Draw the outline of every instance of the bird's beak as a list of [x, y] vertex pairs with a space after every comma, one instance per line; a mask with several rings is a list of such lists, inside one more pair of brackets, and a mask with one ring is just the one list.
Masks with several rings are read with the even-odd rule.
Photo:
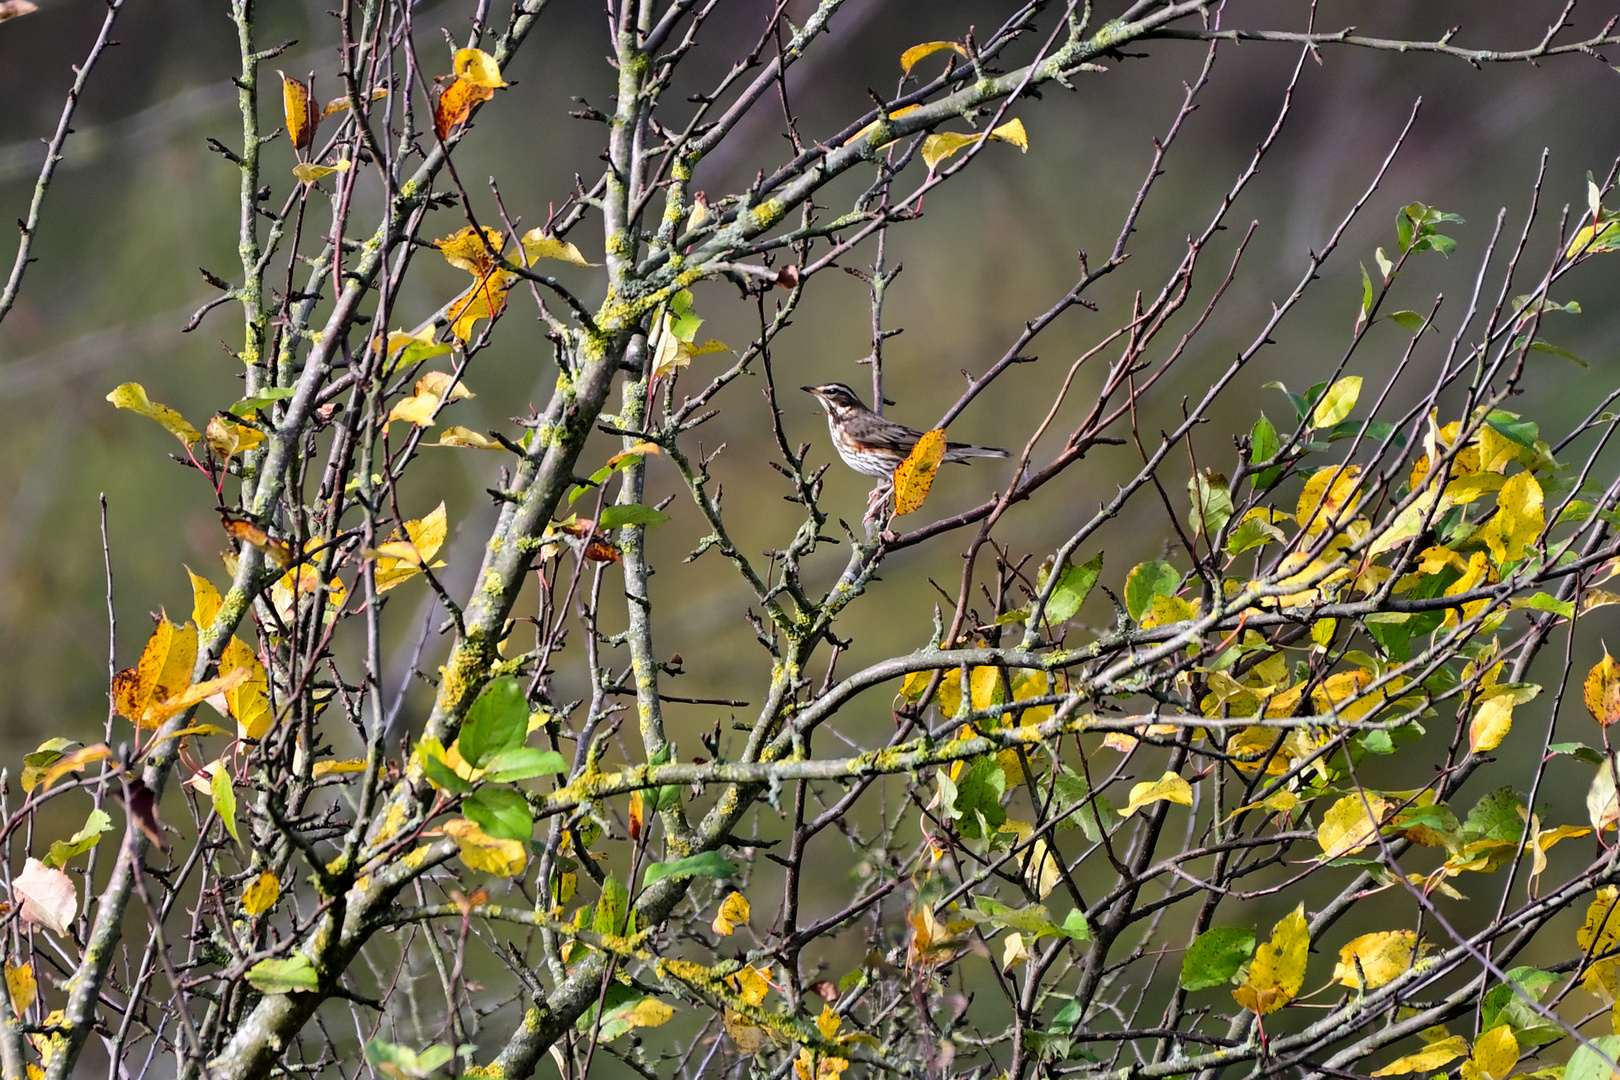
[[800, 388], [803, 391], [819, 397], [820, 395], [817, 387], [807, 385]]

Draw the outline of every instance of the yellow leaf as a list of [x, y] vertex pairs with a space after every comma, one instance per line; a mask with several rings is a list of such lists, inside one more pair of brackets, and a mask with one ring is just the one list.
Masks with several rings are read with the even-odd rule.
[[150, 401], [144, 388], [139, 383], [124, 383], [107, 395], [106, 399], [117, 407], [135, 412], [158, 423], [175, 436], [188, 448], [201, 439], [202, 435], [175, 410], [164, 405]]
[[187, 572], [192, 586], [194, 599], [193, 621], [198, 628], [211, 627], [222, 603], [221, 595], [212, 583], [196, 574], [187, 567]]
[[233, 637], [223, 651], [219, 665], [220, 671], [247, 670], [247, 677], [240, 685], [224, 692], [225, 711], [237, 722], [240, 734], [251, 739], [261, 739], [269, 730], [274, 718], [268, 701], [268, 679], [265, 670], [253, 650], [238, 638]]
[[367, 766], [366, 760], [361, 759], [349, 759], [345, 760], [324, 760], [314, 764], [311, 772], [312, 778], [319, 778], [331, 775], [338, 775], [364, 772]]
[[249, 672], [238, 667], [222, 676], [192, 685], [179, 693], [149, 705], [141, 718], [140, 726], [155, 728], [170, 717], [216, 695], [237, 689], [249, 680]]
[[1160, 801], [1169, 801], [1190, 807], [1194, 802], [1190, 785], [1185, 779], [1172, 772], [1166, 772], [1158, 781], [1142, 782], [1133, 786], [1127, 806], [1117, 811], [1124, 817], [1130, 817], [1143, 806]]
[[[1326, 861], [1360, 851], [1375, 839], [1386, 808], [1386, 803], [1379, 795], [1368, 792], [1350, 794], [1338, 800], [1326, 813], [1317, 833], [1317, 839], [1323, 849], [1322, 860]], [[1368, 808], [1373, 812], [1369, 817]]]
[[[348, 97], [340, 97], [326, 103], [321, 112], [322, 120], [351, 107]], [[360, 100], [365, 101], [375, 101], [385, 99], [389, 94], [389, 89], [385, 87], [380, 87], [373, 90]]]
[[431, 426], [438, 411], [446, 402], [475, 397], [473, 393], [461, 382], [453, 382], [454, 377], [451, 373], [439, 371], [428, 371], [415, 384], [413, 395], [398, 402], [393, 408], [388, 418], [389, 423], [396, 419], [406, 420], [423, 427]]
[[715, 933], [723, 936], [733, 933], [737, 925], [746, 925], [750, 916], [750, 904], [740, 892], [732, 891], [722, 903], [720, 909], [711, 926]]
[[1584, 703], [1593, 717], [1605, 728], [1620, 720], [1620, 665], [1605, 649], [1605, 654], [1602, 660], [1590, 670], [1583, 687]]
[[454, 300], [449, 307], [448, 314], [451, 321], [451, 333], [464, 344], [472, 339], [474, 324], [482, 319], [493, 321], [501, 315], [506, 305], [509, 286], [517, 277], [506, 271], [496, 271], [485, 278], [481, 279]]
[[1352, 989], [1362, 989], [1364, 976], [1367, 990], [1383, 986], [1411, 968], [1417, 941], [1415, 931], [1370, 932], [1359, 936], [1341, 948], [1333, 978], [1341, 984]]
[[1334, 426], [1345, 419], [1353, 409], [1359, 397], [1364, 378], [1357, 376], [1349, 376], [1340, 379], [1327, 389], [1313, 411], [1311, 422], [1313, 427], [1322, 428]]
[[655, 998], [647, 997], [628, 1009], [622, 1009], [612, 1014], [613, 1018], [632, 1027], [659, 1027], [673, 1017], [673, 1007]]
[[1516, 698], [1509, 693], [1492, 697], [1481, 703], [1470, 724], [1470, 752], [1483, 753], [1496, 749], [1511, 730], [1512, 716]]
[[1141, 623], [1142, 628], [1160, 627], [1189, 621], [1197, 618], [1197, 611], [1193, 604], [1180, 597], [1155, 595], [1151, 601], [1149, 611], [1144, 617]]
[[284, 72], [277, 72], [282, 76], [284, 96], [284, 114], [289, 137], [295, 149], [305, 149], [312, 144], [319, 119], [311, 110], [311, 96], [308, 86], [297, 80], [287, 77]]
[[479, 49], [473, 48], [464, 48], [456, 52], [453, 63], [453, 70], [455, 75], [470, 82], [474, 85], [487, 88], [500, 88], [508, 85], [502, 78], [497, 62], [491, 55]]
[[945, 432], [941, 429], [934, 429], [920, 437], [905, 460], [895, 468], [894, 479], [895, 517], [913, 512], [922, 505], [931, 487], [936, 471], [946, 452]]
[[7, 985], [13, 1009], [19, 1017], [32, 1006], [37, 996], [37, 982], [31, 964], [24, 964], [14, 967], [8, 965], [5, 972]]
[[1026, 884], [1036, 892], [1039, 899], [1045, 900], [1050, 894], [1061, 879], [1061, 870], [1048, 845], [1043, 838], [1036, 838], [1032, 844], [1024, 875]]
[[195, 625], [188, 623], [178, 628], [165, 617], [160, 617], [136, 667], [120, 671], [113, 679], [113, 695], [117, 712], [141, 726], [157, 727], [156, 723], [145, 725], [147, 710], [153, 703], [167, 700], [189, 687], [196, 658], [197, 634]]
[[472, 226], [466, 226], [455, 233], [434, 242], [449, 264], [479, 277], [486, 276], [496, 268], [496, 257], [504, 248], [505, 236], [501, 230], [486, 226], [482, 235]]
[[306, 184], [312, 184], [329, 176], [348, 171], [352, 166], [351, 160], [343, 159], [331, 166], [312, 163], [302, 163], [295, 165], [292, 171], [295, 179]]
[[967, 57], [967, 52], [961, 44], [951, 41], [935, 41], [917, 45], [907, 49], [901, 56], [901, 66], [907, 75], [917, 63], [929, 56], [944, 51], [953, 51], [965, 58]]
[[1302, 528], [1309, 535], [1313, 535], [1348, 517], [1358, 502], [1358, 483], [1361, 472], [1360, 466], [1339, 467], [1331, 466], [1319, 470], [1308, 479], [1297, 502], [1296, 517]]
[[258, 916], [273, 907], [279, 897], [280, 885], [277, 875], [266, 869], [251, 883], [244, 889], [241, 900], [242, 911], [249, 916]]
[[594, 267], [602, 264], [588, 262], [577, 246], [570, 242], [546, 235], [541, 227], [536, 227], [522, 235], [522, 246], [531, 262], [543, 258], [557, 260], [583, 267]]
[[461, 426], [452, 426], [445, 428], [437, 442], [421, 444], [427, 446], [471, 448], [489, 450], [500, 450], [504, 448], [500, 442]]
[[[378, 550], [376, 578], [378, 592], [385, 591], [420, 573], [420, 566], [431, 562], [447, 536], [447, 516], [443, 501], [424, 518], [405, 521], [404, 528], [412, 552], [395, 549], [393, 556], [387, 553], [394, 545], [406, 542], [395, 541], [382, 545]], [[444, 564], [435, 562], [434, 568]]]
[[[979, 133], [938, 132], [925, 137], [920, 153], [928, 167], [931, 171], [942, 161], [964, 148], [978, 142], [983, 136]], [[1028, 148], [1027, 135], [1021, 120], [1015, 119], [992, 130], [989, 134], [990, 141], [1004, 141], [1017, 146], [1026, 153]]]
[[759, 1006], [770, 990], [770, 967], [756, 968], [749, 966], [726, 978], [727, 984], [738, 993], [743, 1002], [751, 1006]]
[[471, 869], [509, 878], [520, 874], [526, 865], [527, 857], [525, 846], [519, 841], [490, 837], [474, 822], [465, 818], [449, 821], [443, 827], [444, 833], [452, 838], [458, 847], [461, 860]]
[[[863, 127], [853, 135], [849, 141], [851, 143], [860, 141], [875, 131], [882, 121], [875, 121]], [[887, 119], [892, 120], [898, 119], [919, 109], [921, 105], [909, 105], [896, 110], [888, 114]], [[887, 142], [875, 148], [879, 149], [891, 143]]]
[[1577, 231], [1566, 250], [1566, 258], [1574, 258], [1582, 254], [1611, 252], [1620, 247], [1620, 223], [1610, 221], [1585, 225]]
[[1545, 527], [1544, 496], [1540, 484], [1531, 473], [1523, 472], [1508, 479], [1498, 494], [1496, 515], [1481, 529], [1481, 536], [1500, 566], [1523, 557], [1527, 546], [1533, 544]]
[[1233, 811], [1231, 817], [1248, 810], [1263, 808], [1278, 813], [1288, 813], [1296, 809], [1300, 801], [1298, 796], [1286, 790], [1279, 790], [1257, 802], [1244, 805]]
[[[1610, 885], [1598, 889], [1587, 910], [1582, 927], [1577, 931], [1576, 942], [1582, 953], [1588, 956], [1600, 956], [1613, 950], [1620, 941], [1620, 908], [1617, 904], [1620, 893], [1616, 886]], [[1601, 963], [1590, 966], [1583, 976], [1582, 982], [1587, 989], [1608, 999], [1614, 996], [1604, 985], [1604, 974]]]
[[1271, 939], [1257, 949], [1244, 984], [1233, 990], [1233, 996], [1239, 1005], [1262, 1016], [1280, 1009], [1297, 995], [1303, 983], [1309, 948], [1309, 931], [1302, 902], [1295, 910], [1274, 925]]
[[824, 1004], [821, 1012], [816, 1021], [817, 1029], [824, 1039], [831, 1041], [835, 1038], [837, 1031], [841, 1024], [841, 1018], [828, 1004]]
[[741, 1013], [726, 1005], [723, 1015], [723, 1026], [728, 1037], [741, 1053], [746, 1056], [754, 1056], [769, 1042], [765, 1031]]
[[30, 786], [26, 768], [23, 782], [25, 790], [30, 790], [34, 787], [49, 788], [56, 780], [70, 772], [77, 772], [91, 764], [111, 758], [113, 752], [104, 744], [94, 744], [80, 749], [59, 759], [40, 772], [35, 783]]
[[467, 119], [472, 108], [481, 102], [490, 100], [494, 95], [493, 88], [479, 85], [468, 79], [455, 76], [435, 100], [434, 111], [435, 131], [440, 139], [446, 139], [453, 128]]
[[1459, 1074], [1460, 1080], [1503, 1080], [1517, 1063], [1519, 1054], [1519, 1046], [1510, 1026], [1503, 1024], [1482, 1033], [1475, 1042], [1471, 1059], [1461, 1067]]
[[1014, 932], [1009, 934], [1004, 943], [1001, 970], [1005, 973], [1028, 960], [1028, 950], [1021, 933]]
[[1383, 1077], [1435, 1070], [1468, 1053], [1468, 1044], [1463, 1036], [1457, 1035], [1434, 1042], [1422, 1051], [1398, 1059], [1387, 1066], [1372, 1073], [1372, 1077]]
[[218, 458], [227, 463], [236, 454], [251, 449], [264, 441], [264, 435], [253, 427], [216, 416], [210, 419], [205, 429], [205, 441]]

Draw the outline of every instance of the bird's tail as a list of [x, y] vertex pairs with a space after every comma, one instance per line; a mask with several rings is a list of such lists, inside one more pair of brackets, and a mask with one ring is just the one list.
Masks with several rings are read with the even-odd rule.
[[961, 462], [966, 463], [966, 459], [975, 457], [994, 458], [1005, 458], [1009, 456], [1009, 452], [1005, 449], [993, 447], [985, 447], [962, 443], [947, 443], [947, 452], [944, 458], [945, 462]]

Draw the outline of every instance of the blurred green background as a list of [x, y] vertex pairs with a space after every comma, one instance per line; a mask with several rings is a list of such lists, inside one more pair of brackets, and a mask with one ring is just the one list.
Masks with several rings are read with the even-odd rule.
[[[48, 736], [96, 737], [106, 714], [107, 621], [97, 496], [107, 494], [120, 666], [134, 663], [152, 610], [190, 611], [184, 564], [219, 580], [223, 538], [207, 484], [174, 461], [167, 433], [103, 400], [113, 386], [135, 380], [197, 424], [238, 397], [239, 316], [226, 306], [181, 336], [190, 311], [213, 294], [197, 268], [236, 280], [236, 173], [203, 139], [238, 145], [232, 29], [218, 0], [132, 0], [79, 112], [20, 303], [0, 327], [0, 736], [6, 761]], [[1399, 287], [1393, 307], [1424, 309], [1443, 291], [1442, 329], [1452, 331], [1500, 207], [1517, 234], [1543, 147], [1552, 154], [1527, 275], [1550, 262], [1561, 208], [1584, 205], [1587, 171], [1603, 176], [1620, 147], [1619, 76], [1599, 57], [1475, 69], [1454, 59], [1332, 48], [1306, 64], [1287, 129], [1206, 256], [1185, 314], [1155, 352], [1162, 358], [1216, 285], [1249, 221], [1260, 225], [1224, 303], [1146, 408], [1143, 431], [1156, 432], [1250, 341], [1368, 181], [1419, 97], [1424, 101], [1408, 146], [1305, 300], [1220, 404], [1198, 440], [1201, 462], [1229, 470], [1232, 432], [1246, 430], [1262, 407], [1281, 420], [1289, 409], [1267, 380], [1301, 389], [1330, 372], [1348, 342], [1360, 294], [1359, 264], [1392, 241], [1395, 210], [1416, 199], [1465, 216], [1455, 257], [1427, 257]], [[1078, 249], [1100, 263], [1205, 50], [1198, 44], [1157, 42], [1013, 111], [1028, 127], [1030, 151], [990, 144], [968, 172], [927, 197], [923, 219], [892, 231], [888, 259], [905, 267], [888, 296], [887, 390], [897, 418], [926, 427], [962, 390], [961, 370], [981, 371], [1074, 280]], [[1071, 360], [1126, 316], [1135, 293], [1156, 294], [1273, 121], [1298, 51], [1289, 45], [1227, 45], [1140, 222], [1128, 263], [1091, 293], [1101, 312], [1071, 311], [1030, 350], [1040, 361], [1016, 368], [952, 426], [953, 438], [1020, 447]], [[575, 95], [606, 108], [612, 84], [600, 4], [556, 0], [457, 155], [461, 173], [489, 213], [486, 176], [497, 177], [508, 207], [532, 226], [598, 165], [604, 129], [567, 117]], [[790, 81], [791, 103], [807, 135], [826, 138], [868, 106], [868, 86], [893, 91], [905, 47], [995, 25], [1011, 5], [960, 0], [852, 0]], [[742, 616], [748, 599], [717, 555], [679, 564], [705, 530], [677, 498], [654, 585], [667, 651], [681, 651], [690, 674], [669, 692], [756, 700], [769, 669]], [[95, 0], [44, 0], [38, 13], [0, 26], [0, 201], [7, 221], [22, 214], [64, 91], [103, 14]], [[867, 392], [870, 314], [862, 282], [834, 271], [817, 281], [774, 352], [790, 435], [829, 457], [824, 422], [801, 383], [840, 378]], [[785, 545], [798, 523], [778, 473], [758, 376], [721, 395], [722, 414], [689, 441], [726, 449], [714, 464], [739, 541], [750, 554]], [[1610, 385], [1619, 322], [1610, 267], [1593, 264], [1557, 293], [1586, 307], [1543, 333], [1592, 362], [1589, 370], [1543, 357], [1519, 406], [1547, 431], [1562, 430]], [[1506, 48], [1533, 45], [1562, 4], [1524, 0], [1322, 2], [1317, 25], [1433, 39], [1460, 22], [1459, 44]], [[954, 595], [965, 538], [957, 535], [898, 556], [839, 631], [855, 640], [845, 666], [926, 643], [936, 582]], [[467, 379], [477, 394], [446, 421], [484, 430], [541, 403], [555, 376], [528, 297], [514, 290], [512, 306]], [[448, 582], [465, 590], [476, 567], [499, 455], [428, 449], [409, 490], [413, 517], [445, 498], [451, 515]], [[1066, 538], [1136, 467], [1134, 447], [1100, 448], [1045, 497], [1012, 513], [1003, 538], [1038, 556]], [[318, 76], [317, 95], [331, 97], [335, 25], [321, 0], [262, 4], [261, 42], [299, 41], [271, 65]], [[786, 155], [778, 100], [769, 97], [696, 178], [715, 199]], [[770, 5], [733, 0], [712, 23], [668, 107], [676, 118], [757, 34]], [[1109, 584], [1172, 538], [1160, 505], [1143, 496], [1103, 534]], [[696, 289], [705, 334], [740, 346], [758, 322], [753, 303], [720, 282]], [[972, 505], [1007, 479], [1003, 464], [946, 472], [920, 519]], [[440, 27], [463, 36], [473, 2], [429, 2], [417, 7], [418, 42], [430, 70], [449, 70]], [[424, 317], [465, 283], [460, 271], [420, 260], [400, 304], [403, 324]], [[1231, 2], [1224, 25], [1302, 29], [1302, 2]], [[426, 591], [419, 582], [398, 591], [391, 656], [396, 673], [419, 632]], [[1351, 368], [1372, 378], [1394, 366], [1405, 337], [1379, 326]], [[865, 481], [834, 465], [826, 505], [853, 522], [864, 508]], [[868, 743], [888, 732], [887, 698], [861, 702], [838, 726]], [[281, 138], [265, 151], [276, 202], [290, 186], [291, 150]], [[716, 718], [715, 708], [685, 707], [678, 717], [685, 750]], [[1081, 416], [1104, 367], [1083, 372], [1064, 417]], [[600, 273], [566, 266], [559, 272], [591, 300], [602, 294]], [[828, 544], [810, 563], [818, 581], [832, 581], [845, 551]], [[599, 260], [601, 228], [591, 220], [569, 237]], [[281, 122], [272, 71], [260, 118], [268, 131]], [[653, 462], [652, 498], [676, 491], [672, 469]], [[1609, 11], [1593, 3], [1570, 33], [1590, 33]], [[444, 236], [464, 222], [442, 210], [426, 232]], [[724, 358], [702, 357], [682, 385], [719, 370]], [[1418, 353], [1421, 372], [1438, 357], [1439, 338]]]

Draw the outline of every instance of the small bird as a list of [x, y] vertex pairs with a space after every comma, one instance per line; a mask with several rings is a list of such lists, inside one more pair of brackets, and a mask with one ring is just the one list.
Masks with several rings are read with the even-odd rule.
[[[851, 388], [841, 383], [833, 382], [800, 388], [816, 397], [826, 410], [831, 439], [840, 457], [849, 467], [862, 474], [891, 480], [896, 468], [909, 454], [923, 433], [874, 413]], [[1004, 458], [1009, 455], [1005, 449], [979, 446], [958, 442], [948, 442], [944, 462], [963, 462], [972, 457]]]

